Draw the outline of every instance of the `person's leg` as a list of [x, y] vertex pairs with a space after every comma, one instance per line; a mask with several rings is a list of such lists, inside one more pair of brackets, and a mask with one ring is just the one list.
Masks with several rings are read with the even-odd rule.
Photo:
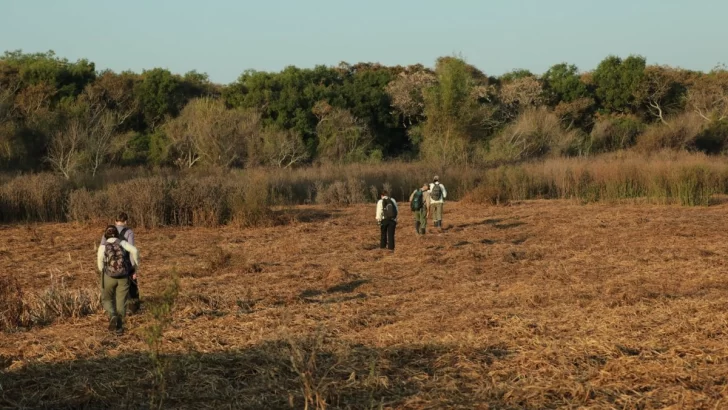
[[125, 316], [126, 310], [126, 305], [129, 293], [129, 282], [130, 282], [128, 278], [121, 278], [117, 280], [116, 297], [117, 314], [120, 319], [120, 324]]
[[427, 210], [424, 208], [419, 211], [419, 219], [420, 221], [419, 232], [423, 236], [426, 232], [427, 214]]
[[102, 304], [104, 309], [107, 313], [110, 319], [116, 315], [116, 310], [114, 305], [115, 285], [115, 281], [111, 278], [102, 274]]
[[387, 229], [387, 233], [388, 249], [392, 250], [393, 251], [395, 247], [395, 236], [396, 222], [390, 222], [388, 225]]
[[138, 311], [140, 302], [139, 299], [139, 294], [138, 283], [131, 279], [131, 275], [133, 275], [135, 271], [133, 267], [130, 272], [129, 280], [129, 294], [126, 306], [128, 311], [132, 314], [136, 313]]
[[433, 216], [434, 226], [440, 228], [442, 228], [442, 208], [443, 204], [441, 203], [434, 203], [436, 204], [432, 204], [433, 212]]
[[385, 222], [381, 222], [380, 229], [380, 248], [382, 249], [386, 248], [387, 244], [387, 223]]

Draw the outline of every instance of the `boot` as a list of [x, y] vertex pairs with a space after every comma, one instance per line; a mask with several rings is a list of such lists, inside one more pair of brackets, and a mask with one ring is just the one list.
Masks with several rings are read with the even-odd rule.
[[111, 331], [115, 331], [120, 327], [121, 323], [120, 318], [118, 315], [114, 314], [110, 319], [108, 329]]

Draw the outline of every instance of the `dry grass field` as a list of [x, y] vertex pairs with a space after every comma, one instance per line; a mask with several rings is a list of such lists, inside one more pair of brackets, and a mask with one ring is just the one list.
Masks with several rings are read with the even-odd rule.
[[[695, 208], [649, 205], [581, 205], [566, 200], [517, 202], [505, 207], [447, 203], [443, 233], [416, 237], [408, 208], [402, 207], [395, 253], [379, 250], [373, 204], [334, 208], [307, 206], [288, 209], [290, 222], [267, 228], [164, 228], [136, 231], [142, 262], [140, 271], [143, 311], [128, 318], [128, 331], [120, 337], [106, 331], [107, 320], [93, 300], [91, 313], [78, 312], [24, 329], [0, 333], [0, 408], [146, 408], [221, 409], [225, 408], [498, 409], [589, 408], [593, 409], [728, 408], [728, 205]], [[38, 306], [50, 287], [74, 304], [80, 288], [95, 293], [94, 252], [103, 227], [66, 224], [0, 226], [0, 278], [16, 277], [26, 299]], [[156, 354], [147, 337], [172, 275], [179, 277], [179, 290]]]

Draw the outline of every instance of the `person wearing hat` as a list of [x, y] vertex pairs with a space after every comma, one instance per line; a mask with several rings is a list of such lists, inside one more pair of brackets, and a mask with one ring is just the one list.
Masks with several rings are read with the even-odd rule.
[[429, 186], [430, 208], [429, 214], [432, 215], [433, 221], [433, 226], [437, 228], [442, 232], [442, 218], [443, 214], [444, 200], [447, 196], [447, 192], [444, 185], [439, 182], [439, 178], [436, 174], [433, 178], [433, 182]]
[[430, 202], [429, 187], [428, 183], [424, 183], [422, 187], [418, 188], [411, 194], [409, 199], [411, 208], [414, 214], [415, 220], [415, 230], [418, 235], [424, 235], [426, 232], [426, 224], [429, 213]]

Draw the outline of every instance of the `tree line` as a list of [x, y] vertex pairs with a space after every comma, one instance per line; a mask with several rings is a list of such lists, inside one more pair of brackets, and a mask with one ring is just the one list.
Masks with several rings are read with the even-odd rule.
[[225, 85], [212, 83], [207, 75], [194, 71], [181, 75], [159, 68], [136, 72], [97, 71], [94, 63], [84, 59], [73, 62], [54, 54], [13, 51], [0, 56], [0, 171], [52, 170], [70, 179], [76, 173], [97, 174], [102, 167], [131, 165], [193, 167], [287, 167], [323, 163], [376, 162], [391, 158], [420, 159], [441, 165], [506, 163], [548, 156], [580, 156], [630, 148], [647, 151], [671, 148], [719, 154], [728, 148], [728, 72], [724, 66], [705, 72], [648, 64], [643, 56], [608, 56], [592, 71], [582, 72], [574, 65], [560, 62], [539, 76], [527, 70], [516, 70], [494, 78], [458, 57], [439, 57], [432, 69], [422, 65], [394, 66], [366, 63], [309, 68], [288, 67], [279, 72], [245, 71], [236, 81]]

